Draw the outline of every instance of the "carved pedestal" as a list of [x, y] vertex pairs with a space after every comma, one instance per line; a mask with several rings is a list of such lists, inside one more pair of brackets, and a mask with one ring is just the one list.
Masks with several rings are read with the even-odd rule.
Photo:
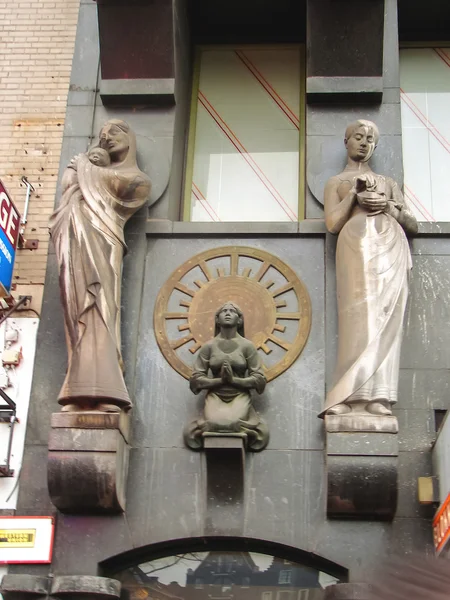
[[203, 437], [206, 460], [207, 501], [206, 533], [220, 533], [220, 528], [225, 524], [227, 533], [233, 532], [237, 534], [241, 532], [242, 526], [242, 510], [243, 504], [244, 482], [245, 451], [247, 436], [243, 434], [204, 433]]
[[396, 416], [349, 416], [325, 416], [326, 437], [327, 495], [327, 517], [338, 518], [380, 519], [389, 520], [394, 517], [397, 503], [398, 441], [397, 437], [398, 426]]
[[125, 510], [125, 496], [129, 457], [129, 415], [122, 413], [85, 412], [53, 413], [49, 443], [48, 486], [52, 502], [61, 512], [78, 513], [85, 512], [106, 513], [119, 512]]
[[115, 579], [93, 576], [57, 576], [53, 578], [14, 574], [16, 575], [4, 575], [0, 589], [4, 600], [22, 600], [26, 598], [30, 600], [54, 600], [62, 598], [66, 600], [115, 600], [120, 597], [121, 583]]

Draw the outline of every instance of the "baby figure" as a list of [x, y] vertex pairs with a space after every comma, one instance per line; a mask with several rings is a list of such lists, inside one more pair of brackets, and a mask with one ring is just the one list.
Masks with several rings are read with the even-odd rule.
[[88, 153], [88, 157], [90, 162], [95, 165], [101, 167], [105, 167], [111, 165], [111, 160], [109, 154], [105, 149], [98, 147], [93, 147]]

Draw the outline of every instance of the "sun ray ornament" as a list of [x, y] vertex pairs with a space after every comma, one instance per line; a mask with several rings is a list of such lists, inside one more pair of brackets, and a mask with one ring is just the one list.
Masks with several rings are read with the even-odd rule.
[[188, 380], [191, 376], [193, 364], [200, 348], [214, 336], [215, 312], [226, 302], [236, 303], [245, 315], [246, 338], [254, 344], [261, 357], [263, 371], [267, 381], [271, 381], [291, 366], [301, 353], [307, 341], [311, 325], [311, 304], [308, 292], [304, 284], [290, 267], [274, 255], [256, 248], [239, 246], [228, 246], [208, 250], [189, 259], [172, 274], [161, 289], [156, 302], [154, 316], [154, 328], [158, 345], [166, 359], [175, 370]]

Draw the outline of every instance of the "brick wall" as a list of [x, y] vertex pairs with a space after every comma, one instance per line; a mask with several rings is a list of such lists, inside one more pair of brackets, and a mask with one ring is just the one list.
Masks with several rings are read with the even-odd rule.
[[0, 177], [20, 211], [24, 209], [26, 189], [21, 179], [24, 174], [37, 191], [31, 195], [27, 224], [24, 233], [24, 238], [40, 240], [38, 250], [18, 250], [13, 280], [17, 286], [12, 295], [29, 294], [33, 296], [33, 308], [39, 312], [41, 302], [49, 241], [47, 224], [54, 205], [66, 106], [80, 0], [0, 0]]

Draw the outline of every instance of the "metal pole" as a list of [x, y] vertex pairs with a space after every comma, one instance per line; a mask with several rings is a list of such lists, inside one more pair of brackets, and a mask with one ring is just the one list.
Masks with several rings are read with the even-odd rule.
[[25, 176], [23, 176], [21, 180], [26, 186], [27, 188], [25, 203], [24, 212], [22, 217], [21, 224], [24, 225], [27, 223], [27, 217], [29, 206], [30, 195], [31, 191], [35, 192], [35, 189], [31, 183], [29, 182]]

